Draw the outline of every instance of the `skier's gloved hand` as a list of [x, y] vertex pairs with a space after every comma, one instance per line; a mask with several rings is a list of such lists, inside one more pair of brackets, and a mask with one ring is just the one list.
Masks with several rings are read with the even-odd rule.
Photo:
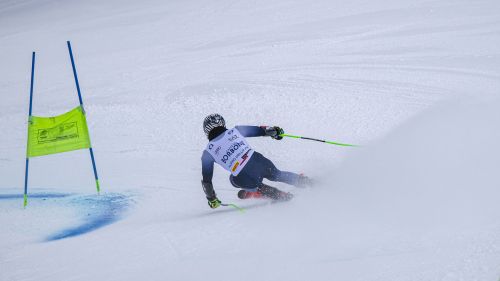
[[213, 209], [217, 208], [221, 205], [221, 201], [217, 198], [216, 197], [214, 198], [207, 198], [208, 202], [208, 205]]
[[265, 134], [266, 136], [270, 136], [274, 139], [279, 140], [283, 139], [283, 137], [279, 135], [284, 134], [284, 130], [281, 128], [277, 126], [272, 126], [274, 127], [265, 127]]

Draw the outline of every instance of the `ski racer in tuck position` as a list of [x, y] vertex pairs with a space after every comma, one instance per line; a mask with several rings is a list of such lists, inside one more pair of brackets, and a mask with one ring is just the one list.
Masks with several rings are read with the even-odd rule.
[[227, 130], [224, 118], [218, 114], [211, 114], [204, 119], [203, 126], [204, 131], [209, 141], [202, 155], [202, 185], [208, 201], [208, 205], [212, 208], [216, 208], [220, 206], [221, 202], [217, 197], [212, 182], [214, 163], [218, 164], [231, 173], [229, 180], [234, 187], [242, 189], [238, 192], [238, 197], [242, 199], [253, 197], [257, 198], [262, 197], [269, 198], [273, 200], [289, 200], [294, 196], [290, 193], [284, 192], [263, 183], [263, 178], [273, 181], [282, 182], [299, 187], [310, 185], [310, 179], [302, 175], [277, 169], [271, 161], [252, 149], [245, 138], [246, 137], [269, 136], [276, 140], [281, 140], [284, 133], [282, 128], [275, 126], [271, 127], [265, 126], [237, 126]]

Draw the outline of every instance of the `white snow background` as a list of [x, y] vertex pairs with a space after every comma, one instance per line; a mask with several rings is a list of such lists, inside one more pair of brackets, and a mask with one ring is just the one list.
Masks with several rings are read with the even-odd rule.
[[[500, 276], [500, 130], [500, 2], [493, 0], [444, 0], [440, 1], [380, 0], [327, 1], [257, 0], [116, 1], [2, 0], [0, 10], [0, 280], [390, 280], [497, 281]], [[250, 144], [284, 170], [303, 172], [319, 182], [314, 188], [300, 190], [281, 184], [274, 185], [297, 195], [291, 202], [280, 204], [238, 199], [223, 170], [216, 167], [214, 184], [220, 200], [246, 207], [244, 214], [230, 208], [209, 209], [202, 191], [200, 157], [206, 142], [201, 126], [204, 115], [220, 112], [230, 125], [280, 125], [289, 133], [363, 145], [354, 149], [295, 139], [251, 138]], [[89, 153], [85, 150], [30, 159], [29, 207], [22, 209], [31, 52], [36, 51], [33, 115], [50, 116], [65, 112], [79, 104], [65, 40], [72, 43], [103, 193], [96, 195]]]

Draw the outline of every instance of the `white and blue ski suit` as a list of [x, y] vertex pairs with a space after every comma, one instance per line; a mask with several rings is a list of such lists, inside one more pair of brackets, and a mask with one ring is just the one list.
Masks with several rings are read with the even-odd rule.
[[261, 186], [264, 178], [273, 181], [283, 182], [292, 185], [296, 185], [299, 180], [299, 175], [291, 172], [281, 171], [268, 159], [261, 154], [253, 150], [248, 143], [245, 137], [249, 137], [266, 136], [264, 128], [256, 126], [237, 126], [233, 128], [225, 130], [209, 142], [202, 155], [202, 182], [211, 184], [213, 175], [214, 163], [218, 164], [231, 173], [230, 177], [230, 181], [233, 186], [250, 191], [254, 191]]

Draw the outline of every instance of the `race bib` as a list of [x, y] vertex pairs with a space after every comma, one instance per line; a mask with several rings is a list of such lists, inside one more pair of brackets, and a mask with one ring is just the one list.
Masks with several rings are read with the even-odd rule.
[[223, 136], [209, 142], [206, 149], [213, 157], [216, 163], [223, 167], [224, 169], [229, 171], [232, 175], [237, 176], [239, 173], [248, 162], [254, 151], [250, 146], [246, 140], [236, 128], [225, 131]]

